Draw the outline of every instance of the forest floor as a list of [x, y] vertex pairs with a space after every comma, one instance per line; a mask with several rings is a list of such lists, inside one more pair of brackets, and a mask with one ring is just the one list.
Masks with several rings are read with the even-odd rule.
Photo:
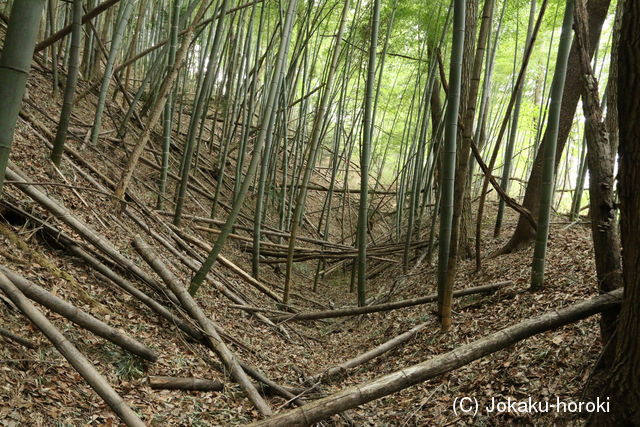
[[[493, 294], [467, 296], [454, 301], [454, 324], [447, 334], [440, 333], [433, 304], [331, 321], [285, 323], [290, 339], [239, 310], [211, 286], [205, 285], [197, 298], [209, 315], [243, 345], [230, 345], [237, 354], [280, 384], [300, 387], [302, 380], [363, 352], [425, 321], [433, 323], [403, 346], [357, 368], [346, 376], [321, 384], [326, 394], [422, 361], [527, 318], [597, 295], [590, 231], [585, 224], [569, 224], [565, 217], [554, 217], [549, 244], [545, 290], [529, 293], [531, 249], [484, 260], [482, 272], [475, 274], [473, 260], [462, 260], [456, 284], [457, 289], [509, 280], [514, 283]], [[220, 373], [224, 371], [213, 353], [185, 339], [177, 329], [50, 240], [43, 239], [37, 225], [4, 211], [0, 224], [0, 263], [153, 348], [160, 355], [157, 363], [147, 363], [43, 308], [44, 313], [80, 349], [142, 418], [149, 425], [223, 425], [247, 423], [260, 417], [238, 386]], [[570, 424], [579, 421], [578, 415], [559, 413], [532, 415], [456, 415], [451, 407], [455, 398], [469, 396], [489, 405], [491, 397], [540, 400], [560, 398], [578, 400], [601, 350], [597, 318], [591, 318], [551, 332], [541, 334], [450, 373], [347, 412], [350, 419], [361, 425], [503, 425], [512, 423], [537, 425]], [[19, 313], [0, 303], [0, 325], [39, 344], [39, 350], [30, 350], [6, 340], [0, 348], [0, 425], [117, 425], [120, 421], [40, 333]], [[128, 217], [115, 215], [111, 197], [96, 190], [94, 184], [79, 175], [68, 159], [57, 172], [48, 159], [44, 128], [54, 133], [60, 105], [50, 97], [49, 77], [36, 69], [29, 82], [29, 98], [23, 109], [35, 122], [19, 120], [10, 160], [45, 190], [147, 272], [153, 273], [131, 247], [132, 238], [139, 234], [154, 246], [163, 260], [186, 284], [193, 273]], [[350, 272], [336, 274], [319, 283], [317, 293], [311, 291], [314, 263], [297, 266], [292, 304], [304, 311], [354, 305], [355, 296], [348, 291]], [[127, 157], [122, 143], [104, 141], [96, 148], [81, 143], [92, 122], [93, 98], [91, 94], [76, 108], [71, 127], [79, 138], [70, 138], [69, 145], [83, 154], [83, 158], [108, 178], [117, 179]], [[399, 263], [392, 263], [368, 283], [370, 295], [388, 295], [391, 301], [435, 293], [435, 266], [425, 262], [405, 276]], [[219, 379], [225, 382], [225, 391], [214, 393], [151, 390], [147, 383], [148, 375], [167, 375]], [[253, 305], [277, 310], [276, 303], [255, 290], [240, 277], [218, 264], [214, 274]], [[131, 192], [149, 207], [155, 206], [156, 171], [145, 165], [139, 167]], [[52, 222], [71, 235], [75, 234], [8, 182], [5, 199]], [[505, 242], [516, 221], [509, 211], [501, 238], [491, 238], [492, 224], [486, 223], [484, 254], [488, 254]], [[250, 271], [250, 256], [237, 241], [229, 241], [222, 253], [246, 271]], [[187, 207], [187, 212], [207, 217], [211, 201], [193, 193]], [[266, 264], [261, 279], [277, 292], [284, 279]], [[184, 230], [209, 242], [212, 237], [194, 228], [194, 222], [184, 221]], [[163, 234], [166, 224], [145, 217], [148, 226]], [[287, 402], [275, 396], [269, 400], [273, 409], [280, 410]], [[136, 138], [130, 131], [125, 142], [129, 150]], [[113, 103], [109, 114], [121, 116]], [[114, 123], [106, 121], [105, 130], [114, 129]], [[131, 283], [144, 286], [129, 274]], [[133, 202], [127, 209], [140, 210]], [[332, 422], [341, 423], [345, 420], [335, 417]]]

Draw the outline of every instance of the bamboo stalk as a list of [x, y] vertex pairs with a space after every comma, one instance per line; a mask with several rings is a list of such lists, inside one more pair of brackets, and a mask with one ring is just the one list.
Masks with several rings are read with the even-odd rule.
[[121, 419], [128, 426], [144, 427], [144, 424], [135, 413], [93, 366], [57, 328], [36, 308], [32, 305], [26, 297], [4, 274], [0, 272], [0, 288], [14, 303], [22, 312], [52, 343], [96, 392], [112, 409]]
[[20, 336], [15, 334], [8, 330], [4, 328], [0, 327], [0, 335], [25, 347], [34, 350], [38, 348], [38, 345]]
[[[419, 305], [437, 301], [437, 294], [433, 294], [427, 296], [383, 304], [374, 305], [359, 307], [351, 307], [339, 309], [322, 311], [301, 313], [290, 315], [275, 316], [271, 318], [276, 321], [307, 320], [314, 320], [350, 316], [386, 311]], [[508, 281], [464, 289], [453, 292], [453, 297], [460, 297], [480, 293], [496, 291], [513, 283]]]
[[166, 376], [149, 376], [148, 378], [149, 386], [154, 389], [178, 390], [201, 391], [207, 392], [212, 391], [222, 391], [224, 388], [224, 384], [220, 381], [204, 379]]
[[402, 390], [419, 383], [466, 365], [478, 359], [501, 350], [527, 338], [583, 319], [600, 312], [618, 307], [622, 300], [622, 290], [617, 290], [569, 306], [565, 308], [525, 320], [450, 351], [420, 363], [357, 385], [262, 421], [251, 425], [256, 426], [297, 426], [310, 425], [332, 415]]
[[137, 251], [175, 293], [183, 307], [198, 323], [203, 329], [211, 346], [218, 355], [225, 366], [230, 370], [231, 374], [242, 388], [261, 414], [269, 416], [272, 412], [269, 406], [260, 395], [247, 376], [236, 357], [221, 339], [213, 321], [209, 319], [199, 305], [186, 289], [173, 274], [161, 261], [159, 257], [151, 247], [138, 236], [134, 240], [134, 246]]
[[51, 310], [70, 320], [83, 328], [88, 330], [101, 337], [110, 341], [128, 351], [154, 363], [158, 357], [157, 353], [148, 347], [134, 339], [131, 338], [68, 302], [52, 294], [40, 287], [34, 284], [3, 266], [0, 266], [0, 270], [25, 296]]

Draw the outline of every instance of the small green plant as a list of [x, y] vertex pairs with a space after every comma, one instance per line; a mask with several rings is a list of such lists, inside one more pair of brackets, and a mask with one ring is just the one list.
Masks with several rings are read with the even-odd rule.
[[110, 363], [116, 367], [116, 374], [121, 378], [128, 380], [140, 378], [144, 375], [145, 368], [142, 360], [136, 356], [126, 352], [122, 352], [111, 347], [106, 353]]

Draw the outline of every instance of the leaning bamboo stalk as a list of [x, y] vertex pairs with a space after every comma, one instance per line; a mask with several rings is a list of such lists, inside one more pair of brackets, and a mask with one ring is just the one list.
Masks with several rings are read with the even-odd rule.
[[[220, 263], [234, 272], [244, 279], [248, 283], [275, 301], [280, 302], [280, 297], [259, 281], [254, 278], [235, 264], [220, 254], [219, 254], [217, 258]], [[187, 241], [198, 246], [202, 249], [208, 252], [211, 251], [212, 247], [206, 243], [176, 227], [172, 227], [177, 234], [182, 238]]]
[[[437, 294], [433, 294], [422, 297], [382, 304], [359, 307], [349, 307], [340, 309], [321, 311], [301, 313], [290, 315], [275, 316], [271, 318], [276, 321], [307, 320], [314, 320], [350, 316], [386, 311], [419, 305], [437, 301]], [[493, 292], [513, 283], [509, 281], [506, 281], [454, 291], [453, 296], [458, 297], [480, 293], [489, 292]]]
[[510, 346], [531, 336], [573, 323], [603, 311], [613, 309], [620, 305], [622, 300], [622, 290], [616, 290], [569, 306], [563, 309], [543, 314], [523, 321], [515, 325], [505, 328], [446, 353], [437, 356], [423, 362], [354, 386], [329, 396], [254, 424], [254, 426], [295, 426], [310, 425], [330, 416], [399, 391], [442, 374], [466, 365], [476, 360]]
[[154, 362], [158, 357], [157, 353], [145, 345], [126, 335], [68, 302], [54, 295], [40, 287], [34, 284], [3, 266], [0, 266], [0, 271], [26, 296], [30, 299], [68, 319], [83, 328], [88, 330], [101, 337], [108, 340], [124, 349], [145, 359]]
[[215, 323], [207, 317], [202, 309], [192, 296], [188, 293], [186, 288], [180, 284], [178, 279], [166, 267], [161, 261], [158, 255], [147, 243], [137, 235], [134, 240], [134, 247], [143, 258], [175, 293], [183, 307], [198, 323], [204, 330], [211, 345], [214, 350], [218, 355], [223, 363], [229, 370], [234, 378], [243, 389], [249, 398], [254, 404], [261, 414], [266, 415], [270, 415], [272, 411], [253, 385], [240, 365], [238, 360], [225, 344], [216, 330]]
[[149, 386], [154, 389], [178, 390], [201, 391], [220, 391], [224, 389], [224, 384], [220, 381], [204, 379], [182, 377], [160, 376], [150, 376], [148, 378]]
[[0, 288], [14, 303], [22, 312], [53, 344], [94, 390], [112, 409], [127, 426], [144, 426], [144, 424], [127, 404], [84, 356], [76, 349], [74, 345], [65, 338], [38, 309], [33, 306], [25, 296], [4, 274], [0, 273]]
[[6, 177], [10, 179], [16, 187], [31, 198], [40, 205], [77, 232], [82, 237], [94, 245], [124, 268], [132, 272], [157, 292], [164, 294], [173, 301], [177, 303], [177, 300], [171, 292], [159, 284], [132, 261], [121, 254], [112, 244], [97, 233], [64, 207], [27, 182], [18, 171], [15, 165], [11, 164], [6, 170]]
[[[35, 52], [39, 52], [67, 35], [72, 32], [73, 25], [71, 24], [56, 32], [46, 39], [36, 44], [35, 48]], [[81, 23], [84, 24], [88, 22], [92, 19], [119, 2], [121, 0], [108, 0], [94, 8], [83, 16], [82, 17]]]
[[[299, 406], [303, 404], [301, 400], [292, 393], [300, 393], [301, 390], [286, 388], [271, 380], [255, 368], [243, 362], [241, 367], [253, 378], [265, 386], [269, 390], [295, 404]], [[115, 188], [115, 183], [103, 174], [76, 151], [72, 148], [67, 146], [64, 151], [70, 155], [67, 159], [71, 162], [71, 157], [90, 170], [108, 185]], [[21, 116], [52, 138], [51, 133], [32, 117], [21, 111]], [[90, 181], [97, 185], [101, 190], [105, 188], [92, 178], [92, 175], [88, 175], [81, 169], [76, 170]], [[155, 282], [152, 278], [143, 272], [147, 279], [141, 278], [146, 283]], [[192, 335], [184, 329], [183, 330], [187, 333], [199, 341], [203, 334]], [[203, 344], [211, 348], [210, 340], [205, 340]], [[135, 199], [133, 195], [128, 194], [128, 197]], [[49, 148], [52, 146], [45, 141]], [[132, 215], [128, 209], [126, 212]], [[221, 335], [227, 335], [220, 331]], [[151, 215], [153, 211], [147, 212]], [[144, 208], [144, 204], [139, 206]], [[180, 327], [180, 323], [176, 324]], [[45, 223], [40, 224], [45, 225]]]

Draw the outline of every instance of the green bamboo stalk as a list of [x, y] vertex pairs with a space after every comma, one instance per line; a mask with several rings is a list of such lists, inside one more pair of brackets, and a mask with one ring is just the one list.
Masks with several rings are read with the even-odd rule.
[[109, 54], [105, 68], [94, 119], [94, 124], [91, 132], [90, 143], [96, 146], [101, 129], [101, 123], [107, 95], [116, 59], [119, 53], [122, 43], [125, 29], [132, 12], [135, 0], [123, 0], [119, 9], [113, 36], [111, 41], [111, 45]]
[[[505, 149], [503, 166], [500, 186], [507, 194], [509, 187], [509, 179], [511, 175], [512, 163], [513, 156], [518, 128], [518, 123], [524, 90], [524, 86], [516, 87], [517, 94], [512, 116], [511, 128], [508, 141]], [[494, 237], [500, 236], [505, 207], [505, 202], [503, 198], [499, 199], [498, 209], [494, 231]], [[536, 0], [531, 0], [530, 10], [525, 47], [528, 45], [531, 39], [535, 17], [536, 5]]]
[[376, 62], [376, 54], [380, 15], [380, 0], [374, 0], [371, 21], [371, 35], [370, 40], [368, 69], [365, 92], [363, 126], [363, 136], [360, 160], [360, 193], [357, 234], [358, 248], [357, 268], [358, 273], [357, 300], [359, 306], [364, 306], [366, 302], [367, 249], [368, 209], [368, 188], [373, 120], [373, 109]]
[[5, 173], [9, 157], [15, 127], [25, 91], [27, 78], [29, 73], [37, 36], [40, 21], [44, 5], [44, 0], [15, 0], [12, 5], [3, 48], [0, 58], [0, 195], [3, 188]]
[[573, 10], [574, 4], [573, 0], [567, 0], [564, 15], [556, 64], [551, 89], [551, 98], [547, 126], [549, 130], [549, 135], [545, 145], [543, 170], [542, 171], [541, 203], [540, 207], [532, 267], [531, 290], [538, 290], [542, 288], [544, 283], [544, 273], [546, 252], [549, 229], [550, 213], [553, 196], [554, 179], [555, 175], [554, 170], [561, 104], [572, 36]]
[[438, 261], [438, 309], [443, 327], [447, 327], [451, 322], [451, 309], [452, 289], [447, 289], [446, 283], [449, 272], [449, 250], [451, 241], [454, 197], [454, 185], [456, 161], [458, 115], [460, 100], [461, 79], [465, 29], [465, 21], [466, 7], [465, 0], [454, 0], [452, 49], [449, 81], [449, 85], [444, 142], [443, 162], [440, 187], [440, 210], [439, 254]]
[[239, 193], [234, 202], [230, 213], [211, 251], [192, 280], [189, 291], [192, 295], [196, 294], [225, 244], [227, 238], [232, 230], [245, 198], [256, 172], [260, 158], [259, 154], [266, 139], [269, 122], [272, 116], [271, 112], [275, 107], [277, 96], [279, 92], [282, 74], [289, 47], [289, 43], [297, 4], [297, 0], [290, 0], [283, 26], [278, 54], [272, 77], [266, 104], [262, 119], [262, 125], [254, 146], [254, 152]]
[[79, 69], [79, 57], [82, 25], [81, 27], [81, 20], [83, 12], [82, 5], [82, 0], [74, 0], [73, 5], [73, 16], [71, 46], [71, 51], [69, 57], [69, 64], [64, 96], [63, 106], [53, 145], [51, 156], [51, 160], [56, 166], [60, 165], [67, 133], [70, 118], [73, 107], [76, 87]]
[[320, 141], [321, 130], [327, 118], [329, 103], [332, 91], [334, 78], [338, 65], [342, 43], [341, 42], [345, 27], [350, 4], [350, 0], [345, 0], [335, 41], [325, 83], [312, 127], [306, 164], [295, 204], [288, 248], [283, 299], [284, 304], [288, 302], [293, 261], [293, 256], [297, 233], [299, 228], [305, 203], [307, 187], [311, 177], [315, 164]]
[[204, 115], [205, 100], [208, 96], [210, 87], [213, 83], [214, 71], [218, 66], [219, 49], [224, 31], [224, 19], [229, 0], [222, 0], [219, 17], [216, 24], [215, 33], [209, 57], [207, 70], [198, 96], [191, 117], [187, 140], [185, 143], [185, 151], [183, 156], [183, 160], [181, 177], [177, 192], [175, 211], [173, 221], [174, 225], [179, 226], [181, 222], [182, 210], [190, 173], [192, 158], [195, 146], [196, 128], [199, 122], [206, 119], [206, 114]]

